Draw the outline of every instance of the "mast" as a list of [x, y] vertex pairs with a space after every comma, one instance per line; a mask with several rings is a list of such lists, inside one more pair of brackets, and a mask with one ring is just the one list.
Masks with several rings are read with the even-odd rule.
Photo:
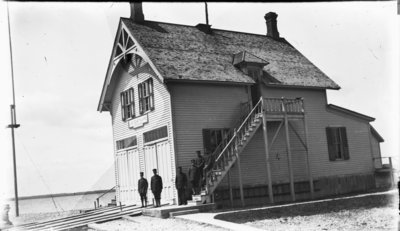
[[207, 2], [205, 2], [205, 11], [206, 21], [206, 25], [209, 25], [208, 14], [208, 9]]
[[9, 40], [10, 54], [11, 70], [12, 86], [13, 102], [11, 106], [10, 104], [11, 120], [11, 124], [8, 125], [7, 128], [11, 128], [12, 143], [13, 157], [13, 163], [14, 179], [14, 183], [15, 205], [15, 209], [16, 214], [17, 218], [19, 215], [18, 194], [17, 178], [16, 163], [16, 153], [15, 144], [14, 129], [19, 127], [20, 126], [16, 121], [16, 110], [15, 95], [14, 82], [13, 61], [12, 50], [11, 37], [10, 22], [9, 11], [8, 0], [7, 3], [7, 8], [8, 24]]

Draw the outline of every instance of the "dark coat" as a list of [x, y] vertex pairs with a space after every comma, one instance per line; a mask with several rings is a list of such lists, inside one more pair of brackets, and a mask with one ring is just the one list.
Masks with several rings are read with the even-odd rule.
[[192, 165], [189, 169], [188, 175], [189, 177], [189, 179], [192, 183], [192, 181], [197, 182], [200, 180], [200, 169], [195, 166]]
[[184, 189], [187, 185], [187, 177], [185, 173], [177, 173], [176, 179], [175, 180], [175, 184], [177, 189]]
[[148, 187], [148, 183], [147, 179], [143, 178], [144, 179], [139, 179], [138, 182], [138, 189], [139, 193], [147, 193]]
[[155, 175], [151, 177], [151, 190], [153, 193], [156, 192], [161, 192], [163, 187], [162, 179], [159, 175]]
[[201, 157], [197, 157], [195, 161], [196, 167], [197, 167], [201, 170], [203, 169], [205, 164], [205, 160], [204, 157], [200, 156]]

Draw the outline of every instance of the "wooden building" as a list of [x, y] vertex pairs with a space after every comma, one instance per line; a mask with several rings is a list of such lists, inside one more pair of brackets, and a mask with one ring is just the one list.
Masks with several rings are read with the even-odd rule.
[[255, 198], [263, 198], [270, 202], [321, 197], [371, 189], [375, 187], [375, 173], [381, 157], [379, 143], [384, 141], [370, 124], [374, 118], [328, 103], [326, 90], [340, 90], [339, 86], [314, 65], [287, 41], [279, 35], [275, 13], [271, 12], [265, 15], [267, 34], [262, 35], [215, 29], [205, 23], [191, 26], [144, 20], [141, 3], [131, 3], [131, 17], [120, 20], [98, 108], [100, 112], [107, 111], [111, 114], [114, 139], [117, 199], [126, 205], [140, 200], [137, 190], [137, 180], [141, 171], [145, 172], [145, 178], [150, 180], [153, 168], [157, 168], [164, 181], [161, 200], [175, 203], [177, 198], [174, 182], [177, 167], [181, 165], [186, 173], [191, 159], [196, 158], [195, 151], [201, 150], [211, 156], [213, 167], [207, 171], [206, 189], [203, 198], [209, 201], [213, 198], [216, 202], [231, 198]]

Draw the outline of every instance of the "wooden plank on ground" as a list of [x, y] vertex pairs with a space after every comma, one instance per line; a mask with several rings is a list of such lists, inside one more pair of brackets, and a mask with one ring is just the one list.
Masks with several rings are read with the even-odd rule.
[[121, 212], [120, 210], [110, 211], [98, 214], [94, 214], [90, 216], [80, 217], [78, 217], [72, 220], [61, 221], [53, 223], [35, 226], [36, 227], [31, 227], [30, 230], [36, 230], [51, 229], [59, 227], [62, 227], [70, 225], [77, 223], [82, 222], [90, 223], [97, 218], [107, 217], [110, 216], [118, 214], [128, 214], [140, 210], [140, 207], [136, 206], [138, 207], [134, 207], [126, 209]]
[[53, 231], [58, 231], [75, 228], [88, 225], [88, 224], [92, 223], [103, 222], [118, 219], [128, 215], [130, 216], [137, 215], [141, 215], [142, 213], [142, 211], [140, 209], [139, 211], [131, 212], [133, 211], [128, 212], [124, 212], [103, 217], [100, 217], [90, 220], [90, 222], [88, 221], [84, 221], [71, 224], [67, 224], [63, 226], [60, 226], [56, 227], [50, 229]]
[[[119, 211], [120, 209], [120, 207], [112, 207], [107, 209], [101, 210], [97, 210], [99, 211], [92, 210], [86, 213], [78, 214], [74, 215], [47, 221], [41, 222], [32, 223], [19, 226], [16, 226], [16, 228], [23, 228], [28, 229], [42, 226], [54, 223], [71, 220], [78, 218], [87, 217], [98, 214], [102, 214], [106, 212]], [[137, 206], [135, 205], [130, 205], [128, 206], [122, 206], [122, 209], [127, 209], [129, 208]]]

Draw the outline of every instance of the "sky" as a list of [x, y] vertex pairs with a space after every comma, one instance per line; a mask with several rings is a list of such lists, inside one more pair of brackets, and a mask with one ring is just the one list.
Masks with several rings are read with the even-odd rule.
[[[10, 2], [9, 6], [16, 96], [17, 122], [22, 126], [16, 130], [16, 142], [18, 181], [18, 188], [20, 196], [108, 189], [114, 186], [113, 147], [111, 116], [106, 112], [100, 113], [96, 111], [120, 16], [130, 17], [130, 3], [82, 3]], [[394, 162], [398, 163], [399, 99], [399, 18], [396, 14], [397, 6], [395, 1], [385, 2], [298, 3], [208, 3], [209, 21], [213, 28], [247, 32], [258, 34], [266, 34], [264, 14], [272, 10], [278, 14], [278, 29], [280, 34], [341, 87], [340, 91], [328, 90], [328, 102], [374, 117], [376, 121], [371, 123], [386, 141], [381, 144], [382, 156], [395, 156]], [[10, 123], [9, 106], [12, 102], [11, 83], [11, 70], [7, 21], [7, 4], [2, 0], [0, 7], [0, 162], [1, 198], [13, 197], [11, 131], [5, 127]], [[145, 18], [149, 20], [191, 25], [205, 22], [204, 3], [150, 3], [144, 2], [143, 7]]]

